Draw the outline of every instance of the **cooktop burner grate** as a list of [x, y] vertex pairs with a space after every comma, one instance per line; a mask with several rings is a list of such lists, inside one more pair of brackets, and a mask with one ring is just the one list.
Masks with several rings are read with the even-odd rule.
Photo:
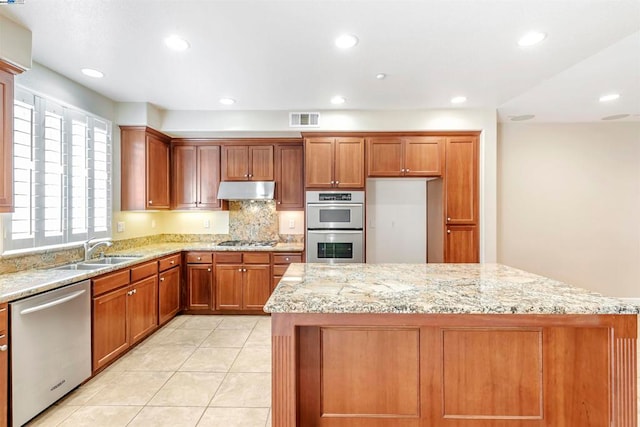
[[261, 247], [272, 247], [278, 244], [276, 240], [261, 241], [241, 240], [229, 240], [218, 243], [219, 246], [238, 246]]

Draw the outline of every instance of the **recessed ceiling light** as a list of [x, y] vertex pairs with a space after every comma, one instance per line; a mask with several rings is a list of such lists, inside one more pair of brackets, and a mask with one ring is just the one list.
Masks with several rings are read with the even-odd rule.
[[236, 102], [235, 99], [229, 98], [220, 98], [219, 102], [224, 105], [232, 105]]
[[167, 47], [175, 51], [184, 51], [190, 47], [188, 41], [176, 35], [172, 35], [165, 38], [164, 41]]
[[80, 71], [87, 76], [94, 78], [100, 78], [104, 77], [104, 73], [103, 73], [100, 71], [93, 69], [88, 68], [84, 68]]
[[376, 79], [380, 80], [384, 80], [386, 78], [386, 74], [384, 73], [379, 73], [375, 75]]
[[458, 96], [451, 99], [450, 102], [454, 104], [458, 104], [466, 102], [467, 98], [463, 96]]
[[337, 105], [343, 104], [346, 102], [346, 98], [342, 96], [333, 96], [335, 97], [331, 98], [331, 103]]
[[609, 94], [601, 96], [599, 99], [600, 102], [606, 102], [618, 99], [619, 97], [620, 99], [620, 94], [614, 93], [610, 94]]
[[525, 115], [509, 116], [509, 119], [512, 121], [524, 121], [532, 119], [536, 116], [532, 114], [523, 114]]
[[546, 38], [546, 34], [541, 32], [537, 32], [529, 32], [519, 39], [518, 44], [519, 46], [524, 47], [532, 46], [540, 42]]
[[335, 43], [338, 48], [344, 49], [348, 49], [353, 47], [358, 44], [359, 40], [355, 35], [351, 34], [344, 34], [335, 39]]
[[630, 114], [616, 114], [614, 115], [606, 116], [600, 119], [603, 120], [607, 120], [605, 121], [611, 120], [615, 120], [625, 118], [630, 116]]

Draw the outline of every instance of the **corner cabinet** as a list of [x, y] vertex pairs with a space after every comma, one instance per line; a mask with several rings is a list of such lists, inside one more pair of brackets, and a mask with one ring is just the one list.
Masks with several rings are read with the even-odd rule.
[[298, 145], [275, 145], [275, 188], [276, 210], [300, 210], [304, 209], [304, 198], [303, 147], [299, 143]]
[[365, 176], [364, 172], [365, 162], [365, 148], [364, 137], [315, 137], [305, 137], [305, 187], [310, 189], [317, 188], [339, 188], [362, 189], [365, 185]]
[[121, 210], [166, 210], [170, 208], [170, 138], [156, 130], [146, 127], [121, 126]]
[[0, 213], [5, 212], [13, 212], [13, 127], [14, 79], [14, 74], [20, 71], [1, 61], [0, 62], [0, 163], [1, 167], [0, 172]]
[[273, 145], [259, 144], [254, 145], [223, 145], [222, 150], [222, 158], [221, 165], [223, 181], [272, 181], [274, 178], [274, 149]]
[[220, 180], [220, 145], [179, 145], [174, 143], [172, 147], [172, 166], [171, 171], [172, 183], [171, 187], [172, 201], [171, 205], [173, 209], [200, 209], [217, 210], [223, 208], [223, 202], [216, 197]]

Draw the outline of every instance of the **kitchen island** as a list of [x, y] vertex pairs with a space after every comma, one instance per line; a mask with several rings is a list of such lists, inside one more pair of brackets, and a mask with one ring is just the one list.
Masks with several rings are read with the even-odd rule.
[[499, 264], [292, 264], [264, 308], [272, 314], [273, 371], [273, 424], [278, 426], [377, 427], [434, 426], [477, 427], [500, 426], [552, 426], [637, 427], [637, 306]]

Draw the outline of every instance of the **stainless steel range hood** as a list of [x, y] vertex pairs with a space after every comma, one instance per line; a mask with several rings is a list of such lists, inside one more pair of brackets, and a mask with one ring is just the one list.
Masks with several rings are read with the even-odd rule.
[[274, 198], [275, 183], [272, 181], [242, 181], [234, 182], [224, 181], [220, 183], [218, 191], [218, 199], [225, 200], [273, 200]]

